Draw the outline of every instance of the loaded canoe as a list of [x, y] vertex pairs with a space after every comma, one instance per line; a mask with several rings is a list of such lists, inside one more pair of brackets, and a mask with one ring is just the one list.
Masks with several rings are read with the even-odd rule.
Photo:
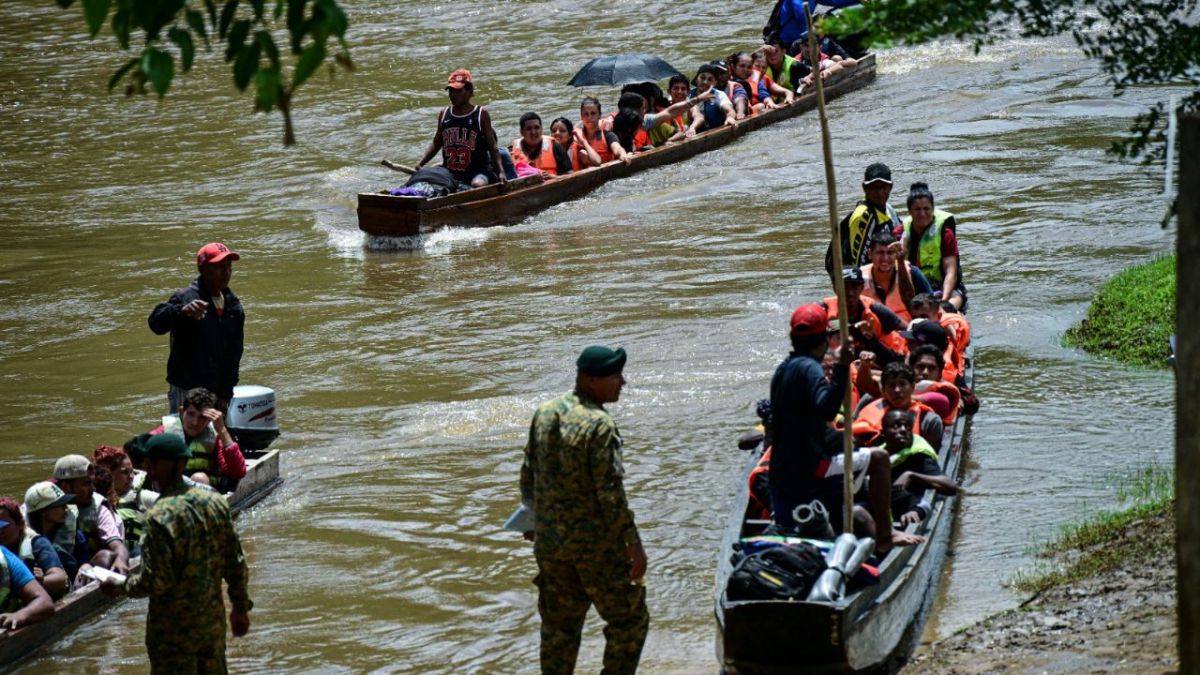
[[[727, 600], [725, 589], [733, 567], [734, 546], [741, 538], [760, 535], [768, 522], [748, 518], [748, 476], [765, 451], [760, 442], [746, 465], [721, 545], [716, 581], [717, 656], [726, 675], [855, 672], [890, 669], [908, 656], [923, 623], [941, 570], [951, 529], [956, 497], [937, 496], [931, 489], [924, 495], [933, 505], [931, 514], [919, 523], [908, 527], [907, 532], [927, 537], [921, 545], [894, 548], [879, 564], [879, 583], [853, 591], [837, 602], [770, 600]], [[971, 418], [962, 414], [947, 431], [938, 458], [944, 474], [957, 481]], [[969, 387], [973, 379], [973, 357], [969, 357], [963, 372]]]
[[[482, 227], [512, 224], [555, 204], [580, 197], [608, 181], [652, 168], [681, 161], [701, 153], [721, 147], [754, 130], [791, 118], [816, 107], [815, 91], [796, 98], [793, 104], [746, 118], [735, 125], [707, 131], [687, 140], [635, 154], [629, 164], [618, 160], [553, 179], [532, 176], [511, 181], [506, 185], [494, 184], [436, 198], [393, 196], [383, 193], [359, 193], [357, 210], [359, 229], [373, 236], [411, 236], [433, 232], [444, 227]], [[856, 68], [838, 73], [825, 83], [825, 97], [831, 99], [861, 88], [874, 80], [876, 72], [875, 54], [864, 56]]]
[[[28, 626], [12, 632], [0, 631], [0, 665], [10, 666], [73, 629], [90, 616], [119, 602], [123, 598], [111, 598], [103, 594], [95, 582], [71, 592], [56, 602], [54, 615], [46, 621]], [[239, 483], [237, 489], [230, 498], [231, 510], [235, 517], [242, 511], [262, 500], [281, 484], [279, 450], [244, 451], [247, 465], [247, 474]], [[136, 568], [139, 561], [135, 559], [131, 566]]]

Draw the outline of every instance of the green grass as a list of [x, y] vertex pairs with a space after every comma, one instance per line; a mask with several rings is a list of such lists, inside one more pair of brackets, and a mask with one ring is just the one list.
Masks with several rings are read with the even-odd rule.
[[1147, 561], [1174, 555], [1174, 472], [1170, 466], [1152, 465], [1135, 474], [1121, 478], [1117, 497], [1128, 505], [1124, 509], [1095, 513], [1079, 523], [1064, 526], [1058, 537], [1035, 550], [1035, 554], [1043, 560], [1031, 571], [1019, 571], [1012, 585], [1022, 591], [1040, 593], [1050, 588], [1090, 577], [1131, 564], [1143, 564]]
[[1088, 310], [1087, 317], [1079, 324], [1068, 330], [1064, 339], [1067, 345], [1081, 348], [1091, 353], [1108, 356], [1133, 365], [1167, 367], [1168, 339], [1175, 329], [1176, 259], [1172, 254], [1120, 272], [1104, 285]]

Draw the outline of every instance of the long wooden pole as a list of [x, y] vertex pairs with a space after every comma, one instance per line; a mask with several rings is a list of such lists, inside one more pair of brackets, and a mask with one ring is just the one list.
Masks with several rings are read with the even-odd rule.
[[[832, 237], [833, 268], [834, 286], [838, 301], [840, 344], [848, 350], [850, 344], [849, 331], [849, 316], [844, 283], [842, 250], [840, 229], [838, 225], [838, 209], [831, 143], [820, 66], [820, 54], [813, 23], [813, 18], [807, 1], [804, 5], [808, 28], [808, 41], [819, 116], [829, 210], [829, 220]], [[853, 533], [854, 490], [853, 485], [853, 440], [850, 416], [851, 412], [852, 393], [849, 381], [845, 389], [843, 403], [843, 420], [844, 532]]]
[[1194, 291], [1200, 287], [1200, 144], [1200, 114], [1180, 112], [1178, 121], [1180, 150], [1176, 276], [1176, 314], [1177, 346], [1175, 377], [1176, 387], [1175, 473], [1177, 578], [1176, 583], [1180, 673], [1200, 673], [1200, 611], [1200, 413], [1194, 403], [1200, 398], [1200, 305], [1200, 295]]

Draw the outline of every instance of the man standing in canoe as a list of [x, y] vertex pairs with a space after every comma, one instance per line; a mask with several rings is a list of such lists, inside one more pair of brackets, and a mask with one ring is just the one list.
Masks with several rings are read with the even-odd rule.
[[156, 306], [148, 318], [149, 327], [157, 335], [170, 334], [170, 353], [167, 366], [169, 414], [177, 412], [184, 403], [186, 391], [201, 386], [218, 395], [217, 408], [225, 413], [238, 381], [243, 345], [245, 315], [239, 299], [228, 286], [232, 273], [232, 263], [241, 257], [221, 242], [205, 244], [197, 253], [198, 276], [188, 287], [178, 291], [166, 302]]
[[[876, 162], [867, 167], [862, 185], [865, 198], [858, 202], [854, 210], [839, 223], [841, 234], [842, 262], [844, 266], [860, 267], [870, 263], [869, 246], [876, 234], [885, 230], [890, 232], [900, 222], [898, 216], [888, 203], [892, 188], [892, 178], [890, 169], [886, 164]], [[826, 269], [832, 277], [833, 271], [832, 240], [826, 254]]]
[[650, 624], [642, 582], [648, 562], [623, 487], [622, 438], [603, 404], [616, 402], [625, 383], [622, 372], [626, 359], [625, 350], [591, 345], [578, 356], [575, 390], [540, 406], [533, 417], [520, 478], [523, 501], [535, 505], [534, 551], [540, 571], [534, 581], [539, 590], [538, 610], [542, 621], [540, 659], [542, 674], [573, 674], [588, 607], [593, 604], [606, 624], [603, 672], [608, 675], [634, 674]]
[[221, 579], [226, 581], [231, 604], [230, 621], [234, 637], [245, 636], [250, 626], [249, 612], [253, 605], [247, 593], [248, 568], [225, 497], [215, 492], [188, 488], [182, 479], [191, 452], [178, 435], [161, 433], [146, 444], [150, 478], [164, 488], [156, 504], [147, 511], [140, 569], [119, 585], [107, 580], [101, 590], [111, 596], [150, 597], [146, 626], [146, 643], [152, 675], [205, 673], [226, 674], [225, 621]]
[[504, 183], [506, 178], [496, 138], [487, 108], [469, 103], [473, 93], [473, 82], [470, 71], [458, 68], [448, 78], [446, 87], [451, 105], [441, 111], [434, 137], [424, 156], [415, 168], [419, 169], [431, 160], [436, 153], [441, 149], [443, 164], [455, 177], [458, 182], [473, 187], [478, 187], [496, 182]]

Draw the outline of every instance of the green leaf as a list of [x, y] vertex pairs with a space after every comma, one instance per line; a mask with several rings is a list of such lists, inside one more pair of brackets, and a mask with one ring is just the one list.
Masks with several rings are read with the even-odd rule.
[[307, 0], [287, 0], [287, 28], [289, 32], [289, 40], [293, 54], [300, 54], [302, 41], [306, 33], [304, 14]]
[[191, 34], [186, 30], [176, 27], [172, 27], [168, 32], [168, 36], [171, 41], [179, 47], [181, 55], [181, 60], [184, 73], [189, 71], [193, 62], [195, 49]]
[[268, 58], [272, 68], [278, 71], [280, 68], [280, 58], [279, 51], [269, 31], [265, 30], [260, 30], [255, 33], [256, 42], [261, 46], [263, 52]]
[[348, 21], [344, 13], [334, 0], [316, 0], [316, 3], [321, 9], [325, 15], [325, 26], [329, 33], [340, 37], [344, 35], [348, 25]]
[[233, 67], [235, 84], [239, 90], [244, 91], [257, 70], [260, 59], [260, 46], [256, 41], [243, 46], [240, 50]]
[[186, 19], [189, 26], [205, 43], [206, 48], [210, 49], [211, 45], [209, 41], [203, 15], [197, 10], [188, 9], [186, 13]]
[[160, 98], [164, 96], [169, 87], [174, 75], [174, 64], [172, 56], [168, 53], [160, 49], [148, 46], [143, 53], [141, 61], [141, 70], [149, 79], [154, 90]]
[[214, 0], [203, 0], [209, 17], [210, 23], [215, 32], [218, 26], [218, 17]]
[[280, 72], [277, 68], [262, 68], [255, 73], [256, 108], [263, 112], [270, 112], [277, 103], [281, 81]]
[[228, 0], [224, 6], [221, 13], [218, 33], [219, 39], [225, 39], [230, 25], [235, 15], [238, 4], [238, 0]]
[[95, 37], [102, 26], [110, 8], [110, 0], [82, 0], [85, 19], [89, 31], [90, 37]]
[[135, 57], [130, 60], [113, 74], [108, 83], [107, 89], [111, 91], [129, 71], [132, 68], [139, 63], [140, 59]]
[[131, 26], [132, 14], [130, 10], [122, 7], [118, 11], [114, 13], [111, 25], [115, 36], [116, 36], [120, 45], [124, 49], [128, 49], [131, 30]]
[[228, 33], [228, 43], [225, 56], [227, 62], [232, 60], [239, 55], [244, 45], [250, 29], [250, 20], [239, 20], [233, 24], [233, 26]]
[[261, 22], [265, 8], [265, 0], [249, 0], [253, 9], [254, 22]]
[[276, 0], [276, 1], [273, 13], [273, 20], [277, 22], [283, 15], [285, 7], [285, 0]]
[[65, 9], [69, 8], [73, 4], [73, 0], [56, 0], [56, 3], [60, 8]]
[[310, 77], [320, 65], [325, 57], [325, 49], [323, 45], [314, 43], [303, 49], [294, 71], [292, 87], [293, 89], [297, 88]]

